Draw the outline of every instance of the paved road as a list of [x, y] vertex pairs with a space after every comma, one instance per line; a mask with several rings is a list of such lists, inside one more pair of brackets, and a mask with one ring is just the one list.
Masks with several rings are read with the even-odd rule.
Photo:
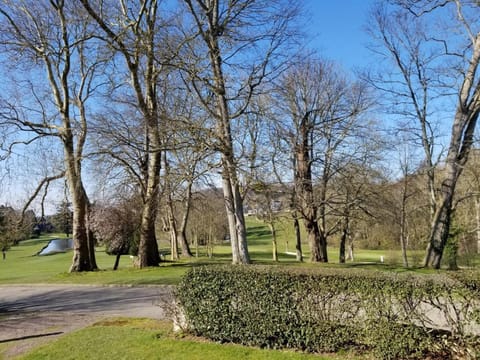
[[21, 346], [32, 347], [32, 340], [48, 337], [54, 337], [63, 333], [80, 328], [106, 317], [144, 317], [156, 319], [162, 319], [166, 317], [163, 305], [171, 302], [171, 287], [113, 287], [91, 286], [53, 285], [44, 285], [40, 286], [0, 286], [0, 343], [14, 343], [18, 345], [15, 353], [22, 352]]
[[117, 315], [141, 317], [163, 318], [162, 309], [158, 305], [170, 295], [170, 288], [166, 287], [113, 287], [91, 286], [50, 285], [46, 286], [0, 286], [0, 315], [37, 312], [65, 312], [71, 314], [92, 314], [113, 316]]

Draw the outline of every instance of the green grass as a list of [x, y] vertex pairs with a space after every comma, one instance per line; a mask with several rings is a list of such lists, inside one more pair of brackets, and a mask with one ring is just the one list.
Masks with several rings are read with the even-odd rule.
[[75, 360], [94, 359], [98, 360], [107, 359], [156, 359], [175, 360], [218, 359], [227, 360], [231, 359], [274, 360], [299, 360], [346, 359], [332, 355], [324, 356], [288, 351], [279, 351], [260, 349], [229, 344], [220, 344], [192, 338], [182, 338], [174, 335], [171, 330], [171, 324], [147, 319], [125, 319], [120, 318], [107, 320], [81, 330], [66, 335], [57, 340], [36, 349], [19, 359], [68, 359]]
[[[64, 336], [26, 355], [23, 359], [128, 359], [132, 358], [145, 359], [283, 359], [357, 359], [362, 358], [349, 354], [327, 355], [322, 356], [288, 352], [264, 350], [233, 345], [217, 344], [196, 339], [175, 337], [169, 329], [170, 325], [149, 320], [133, 320], [129, 319], [101, 323]], [[47, 256], [36, 255], [51, 238], [63, 237], [57, 233], [22, 242], [8, 251], [6, 260], [0, 262], [0, 284], [30, 284], [47, 283], [136, 285], [155, 284], [177, 284], [188, 269], [197, 265], [230, 263], [231, 257], [230, 244], [225, 242], [214, 246], [213, 257], [207, 257], [204, 247], [198, 249], [199, 257], [188, 260], [164, 261], [159, 268], [135, 269], [129, 256], [123, 256], [118, 271], [111, 271], [115, 258], [106, 254], [102, 248], [97, 248], [96, 257], [100, 271], [81, 273], [68, 273], [72, 257], [72, 252]], [[338, 265], [338, 249], [329, 244], [329, 264], [313, 264], [308, 262], [308, 245], [304, 243], [303, 248], [306, 261], [301, 264], [295, 261], [295, 256], [287, 255], [285, 251], [294, 252], [293, 234], [287, 223], [282, 223], [277, 227], [278, 235], [279, 266], [329, 267], [359, 267], [382, 271], [396, 271], [435, 272], [431, 270], [417, 269], [404, 269], [400, 264], [401, 258], [399, 250], [367, 250], [355, 249], [355, 262]], [[253, 218], [247, 218], [249, 249], [253, 262], [257, 264], [272, 264], [272, 247], [271, 238], [267, 226]], [[423, 252], [410, 252], [410, 260], [412, 264], [423, 256]], [[469, 258], [470, 263], [480, 265], [480, 256]], [[12, 344], [0, 344], [0, 358], [3, 351]], [[168, 244], [160, 243], [162, 250], [167, 254]], [[384, 257], [385, 263], [380, 263], [380, 256]]]
[[[199, 248], [199, 257], [188, 260], [168, 261], [163, 262], [159, 268], [135, 269], [129, 256], [122, 256], [119, 270], [111, 271], [115, 258], [106, 254], [102, 248], [97, 248], [96, 257], [100, 271], [84, 273], [68, 273], [72, 258], [72, 252], [45, 256], [35, 256], [48, 242], [52, 238], [63, 237], [57, 233], [22, 242], [8, 251], [6, 260], [0, 260], [0, 284], [53, 283], [88, 284], [131, 284], [135, 285], [156, 284], [165, 284], [169, 285], [178, 283], [185, 272], [193, 266], [205, 264], [231, 263], [231, 251], [229, 243], [225, 242], [215, 245], [213, 251], [213, 257], [208, 258], [204, 247]], [[295, 256], [285, 253], [294, 251], [291, 229], [288, 222], [282, 222], [277, 225], [278, 239], [279, 265], [288, 266], [323, 267], [363, 267], [377, 270], [400, 271], [431, 272], [431, 270], [415, 269], [404, 269], [401, 265], [401, 255], [399, 250], [355, 250], [355, 261], [344, 264], [338, 264], [338, 250], [333, 243], [329, 245], [328, 252], [330, 262], [326, 264], [312, 264], [308, 262], [309, 253], [307, 243], [302, 244], [306, 261], [302, 265], [295, 261]], [[272, 246], [270, 233], [266, 225], [252, 217], [247, 218], [249, 250], [253, 262], [259, 264], [272, 264]], [[418, 265], [424, 251], [411, 251], [409, 260], [411, 265]], [[480, 265], [480, 255], [469, 259], [469, 265]], [[162, 250], [167, 254], [168, 244], [160, 243]], [[380, 263], [380, 256], [384, 256], [384, 264]]]

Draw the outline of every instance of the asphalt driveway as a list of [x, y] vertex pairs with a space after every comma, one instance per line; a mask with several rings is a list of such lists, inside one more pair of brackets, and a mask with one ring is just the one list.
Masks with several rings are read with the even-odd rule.
[[9, 342], [8, 353], [2, 354], [7, 358], [17, 355], [46, 340], [88, 325], [105, 318], [114, 317], [143, 317], [155, 319], [162, 319], [166, 317], [164, 305], [172, 302], [172, 287], [165, 286], [143, 287], [124, 287], [61, 285], [32, 285], [30, 286], [0, 286], [0, 345]]

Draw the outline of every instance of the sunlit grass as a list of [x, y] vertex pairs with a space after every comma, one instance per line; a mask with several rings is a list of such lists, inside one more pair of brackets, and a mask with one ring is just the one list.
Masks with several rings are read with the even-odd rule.
[[[160, 247], [165, 259], [158, 268], [134, 269], [132, 259], [128, 256], [122, 256], [118, 271], [111, 271], [116, 257], [107, 255], [102, 247], [96, 250], [96, 258], [100, 271], [68, 274], [72, 259], [73, 252], [44, 256], [35, 255], [47, 244], [50, 239], [64, 237], [60, 234], [48, 234], [37, 239], [33, 239], [21, 242], [18, 246], [13, 246], [7, 253], [7, 259], [0, 261], [0, 284], [51, 283], [138, 285], [159, 284], [164, 284], [168, 285], [177, 284], [185, 272], [192, 267], [205, 264], [227, 264], [231, 262], [231, 248], [229, 242], [224, 241], [213, 246], [213, 255], [208, 258], [205, 246], [201, 246], [197, 249], [192, 247], [193, 254], [198, 252], [199, 256], [191, 259], [170, 260], [168, 244], [161, 242]], [[277, 224], [279, 262], [275, 265], [290, 266], [319, 267], [362, 267], [374, 270], [428, 272], [432, 270], [418, 269], [424, 251], [408, 251], [410, 268], [406, 270], [402, 267], [400, 250], [373, 250], [355, 249], [355, 262], [349, 261], [345, 264], [339, 264], [339, 254], [334, 240], [330, 243], [328, 248], [329, 264], [309, 263], [308, 243], [302, 243], [305, 261], [301, 264], [297, 262], [294, 253], [295, 249], [292, 227], [290, 221], [283, 220]], [[249, 249], [253, 264], [273, 265], [272, 256], [272, 244], [270, 231], [265, 224], [253, 217], [247, 217]], [[480, 266], [480, 256], [476, 255], [467, 259], [470, 266]], [[460, 264], [464, 264], [466, 260], [460, 259]]]
[[342, 355], [341, 357], [334, 355], [323, 356], [289, 351], [275, 351], [229, 344], [220, 344], [188, 337], [180, 337], [172, 333], [170, 322], [145, 319], [132, 319], [117, 318], [105, 320], [81, 330], [66, 335], [55, 341], [34, 350], [19, 359], [69, 359], [73, 360], [96, 359], [160, 359], [175, 360], [218, 359], [227, 360], [231, 359], [274, 360], [292, 360], [353, 359], [353, 356]]

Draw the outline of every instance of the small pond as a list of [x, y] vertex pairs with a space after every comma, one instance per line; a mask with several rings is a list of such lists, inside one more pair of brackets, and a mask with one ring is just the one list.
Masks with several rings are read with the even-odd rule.
[[73, 239], [53, 239], [37, 254], [40, 255], [51, 255], [57, 253], [63, 253], [69, 250], [73, 249]]

